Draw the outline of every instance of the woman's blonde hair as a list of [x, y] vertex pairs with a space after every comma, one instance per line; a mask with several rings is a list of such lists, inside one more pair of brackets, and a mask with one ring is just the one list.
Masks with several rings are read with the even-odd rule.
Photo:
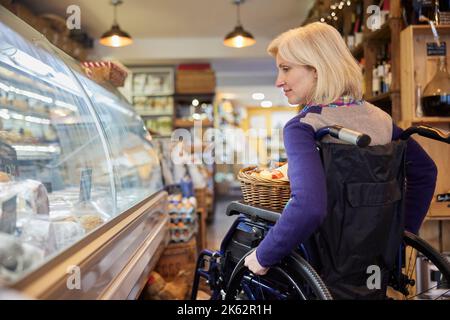
[[275, 58], [278, 54], [284, 60], [293, 64], [313, 67], [317, 73], [317, 83], [310, 99], [307, 103], [312, 103], [329, 104], [344, 95], [350, 96], [356, 99], [362, 99], [362, 71], [346, 45], [342, 37], [335, 28], [325, 23], [315, 22], [302, 27], [292, 29], [283, 33], [273, 40], [268, 47], [267, 52]]

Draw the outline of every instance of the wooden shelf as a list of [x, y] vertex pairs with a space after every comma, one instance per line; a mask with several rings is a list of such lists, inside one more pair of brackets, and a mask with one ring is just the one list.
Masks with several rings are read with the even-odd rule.
[[366, 101], [371, 103], [388, 102], [391, 100], [391, 92], [387, 92], [387, 93], [380, 94], [375, 96], [366, 97], [365, 99]]
[[164, 117], [171, 117], [173, 116], [172, 112], [171, 114], [140, 114], [138, 115], [142, 118], [147, 118]]
[[450, 123], [450, 117], [423, 117], [419, 118], [414, 118], [410, 121], [413, 123]]
[[203, 97], [207, 97], [212, 99], [214, 97], [215, 93], [214, 92], [212, 93], [175, 93], [174, 96], [176, 98], [188, 98]]
[[[429, 24], [425, 24], [421, 25], [412, 25], [408, 27], [411, 28], [415, 31], [424, 32], [429, 32], [431, 36], [432, 35], [432, 31], [430, 25]], [[449, 32], [450, 30], [450, 25], [440, 25], [436, 27], [436, 28], [439, 34], [439, 31], [445, 31]]]
[[449, 208], [450, 202], [432, 202], [427, 216], [426, 218], [429, 220], [450, 220], [450, 206]]
[[194, 126], [197, 122], [201, 123], [201, 126], [204, 127], [213, 127], [213, 122], [209, 120], [196, 121], [192, 120], [175, 119], [174, 123], [174, 127], [183, 128], [187, 128], [194, 127]]
[[363, 98], [367, 101], [371, 103], [380, 103], [382, 104], [391, 103], [392, 97], [392, 95], [401, 93], [399, 92], [401, 91], [393, 90], [395, 91], [390, 91], [386, 93], [381, 94], [374, 96], [370, 96]]
[[377, 40], [379, 41], [384, 40], [389, 40], [391, 35], [390, 24], [390, 22], [392, 18], [389, 18], [380, 28], [380, 29], [374, 31], [370, 31], [366, 34], [364, 36], [364, 41], [368, 41]]
[[167, 93], [163, 94], [133, 94], [132, 97], [135, 98], [163, 98], [165, 97], [170, 98], [168, 97], [173, 97], [173, 93]]

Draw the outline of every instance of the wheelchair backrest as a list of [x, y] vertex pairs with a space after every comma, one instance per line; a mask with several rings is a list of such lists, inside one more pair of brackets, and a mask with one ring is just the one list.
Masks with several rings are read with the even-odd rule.
[[[387, 285], [389, 273], [393, 267], [403, 231], [403, 199], [405, 184], [405, 157], [406, 143], [402, 141], [394, 141], [388, 144], [363, 148], [344, 144], [320, 143], [321, 154], [327, 182], [327, 215], [318, 231], [311, 237], [310, 244], [314, 249], [315, 255], [314, 264], [335, 298], [356, 299], [383, 298]], [[374, 285], [368, 282], [372, 270], [380, 270], [380, 278], [375, 280]]]

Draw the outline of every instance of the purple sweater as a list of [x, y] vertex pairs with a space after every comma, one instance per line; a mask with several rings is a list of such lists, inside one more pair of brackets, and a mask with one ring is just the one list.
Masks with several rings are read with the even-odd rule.
[[[302, 112], [290, 120], [284, 127], [284, 141], [289, 164], [288, 173], [291, 189], [291, 198], [282, 213], [280, 218], [258, 247], [256, 253], [259, 263], [263, 266], [267, 267], [277, 263], [311, 235], [320, 225], [327, 213], [327, 192], [324, 172], [314, 136], [317, 129], [328, 125], [339, 124], [348, 128], [369, 134], [372, 138], [372, 145], [387, 143], [398, 138], [402, 130], [393, 124], [392, 119], [380, 109], [366, 103], [362, 106], [347, 106], [335, 108], [323, 107], [314, 107]], [[406, 158], [407, 166], [406, 171], [407, 187], [405, 197], [405, 225], [407, 230], [417, 233], [426, 214], [435, 189], [437, 169], [433, 161], [416, 141], [410, 138], [407, 145]]]

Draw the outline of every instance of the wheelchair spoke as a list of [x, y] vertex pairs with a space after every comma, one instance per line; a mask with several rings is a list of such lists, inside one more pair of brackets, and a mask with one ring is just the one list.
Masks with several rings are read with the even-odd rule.
[[408, 298], [407, 299], [407, 300], [411, 300], [432, 290], [437, 288], [440, 285], [436, 285], [432, 287], [431, 287], [424, 291], [418, 294], [416, 293], [415, 295]]
[[444, 296], [446, 296], [446, 294], [450, 292], [450, 289], [447, 290], [436, 298], [435, 300], [440, 300], [438, 299]]
[[306, 297], [302, 290], [290, 274], [281, 269], [277, 268], [271, 270], [270, 274], [263, 276], [254, 275], [248, 271], [242, 274], [237, 282], [237, 286], [232, 290], [234, 298], [240, 300], [247, 300], [245, 299], [254, 300], [278, 300], [301, 299], [306, 300]]

